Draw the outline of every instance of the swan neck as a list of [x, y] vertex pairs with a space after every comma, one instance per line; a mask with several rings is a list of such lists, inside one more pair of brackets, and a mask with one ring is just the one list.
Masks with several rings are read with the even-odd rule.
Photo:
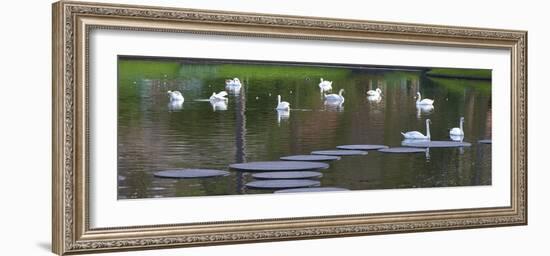
[[463, 131], [463, 122], [465, 121], [461, 120], [460, 123], [460, 130]]
[[281, 101], [281, 96], [279, 94], [278, 96], [278, 101], [279, 105]]

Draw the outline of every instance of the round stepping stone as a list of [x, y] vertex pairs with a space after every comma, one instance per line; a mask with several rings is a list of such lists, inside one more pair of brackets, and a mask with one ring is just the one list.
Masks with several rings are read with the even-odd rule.
[[369, 153], [365, 151], [355, 150], [323, 150], [321, 151], [315, 151], [311, 152], [311, 154], [316, 155], [322, 155], [341, 156], [349, 156], [362, 155], [366, 155]]
[[282, 180], [267, 180], [253, 181], [245, 184], [247, 187], [259, 189], [271, 189], [292, 188], [299, 188], [317, 186], [321, 185], [319, 181], [303, 179], [284, 179]]
[[322, 173], [318, 172], [308, 171], [296, 171], [292, 172], [271, 172], [257, 173], [252, 175], [253, 178], [260, 179], [299, 179], [318, 178], [322, 177]]
[[151, 187], [153, 188], [148, 188], [149, 191], [162, 191], [167, 190], [167, 188], [161, 187]]
[[492, 144], [492, 140], [488, 139], [485, 139], [477, 141], [482, 144]]
[[330, 166], [325, 163], [314, 162], [300, 161], [268, 161], [264, 162], [253, 162], [245, 163], [231, 164], [229, 167], [240, 171], [302, 171], [322, 169], [326, 169]]
[[228, 176], [229, 172], [225, 171], [208, 169], [175, 169], [173, 170], [168, 170], [156, 172], [154, 174], [155, 177], [164, 178], [176, 178], [180, 179], [201, 178], [206, 178], [224, 176]]
[[320, 192], [339, 191], [349, 191], [349, 189], [334, 187], [316, 187], [312, 188], [304, 188], [288, 189], [278, 190], [273, 193], [289, 193], [308, 192]]
[[380, 152], [387, 153], [424, 153], [427, 151], [423, 148], [419, 148], [405, 147], [395, 147], [393, 148], [381, 149], [377, 150]]
[[337, 156], [323, 155], [295, 155], [291, 156], [285, 156], [280, 158], [280, 160], [291, 161], [327, 161], [340, 160], [341, 158]]
[[354, 145], [343, 145], [337, 146], [338, 149], [347, 150], [376, 150], [390, 147], [383, 145], [364, 144], [356, 144]]
[[459, 147], [470, 147], [471, 145], [470, 143], [466, 142], [443, 141], [417, 141], [419, 142], [413, 141], [415, 142], [402, 142], [402, 146], [410, 147], [431, 148], [440, 148]]

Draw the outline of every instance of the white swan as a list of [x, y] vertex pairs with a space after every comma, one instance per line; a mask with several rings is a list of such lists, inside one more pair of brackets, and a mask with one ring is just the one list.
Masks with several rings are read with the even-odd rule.
[[324, 95], [325, 99], [325, 101], [332, 105], [335, 103], [342, 104], [345, 100], [343, 96], [344, 89], [340, 89], [338, 94], [326, 94]]
[[325, 80], [322, 78], [320, 78], [320, 82], [318, 86], [319, 86], [321, 93], [332, 90], [332, 81]]
[[459, 123], [459, 127], [452, 128], [449, 133], [451, 137], [452, 136], [464, 136], [463, 128], [464, 118], [465, 117], [461, 117]]
[[281, 101], [281, 97], [282, 96], [278, 95], [278, 104], [276, 108], [278, 110], [288, 110], [286, 111], [290, 110], [290, 105], [289, 103], [285, 101]]
[[228, 92], [222, 91], [218, 93], [213, 92], [212, 96], [209, 98], [210, 102], [227, 101], [228, 101], [228, 98], [225, 97], [229, 94], [226, 93]]
[[226, 86], [226, 90], [234, 94], [239, 94], [241, 89], [242, 84], [238, 78], [233, 78], [235, 79], [227, 79], [225, 82]]
[[225, 81], [226, 85], [226, 86], [241, 87], [242, 84], [241, 83], [239, 79], [237, 78], [233, 78], [235, 79], [228, 79]]
[[421, 133], [417, 131], [410, 131], [405, 133], [401, 132], [405, 139], [425, 140], [430, 140], [430, 131], [429, 124], [431, 123], [430, 119], [426, 119], [426, 135], [424, 135]]
[[433, 105], [434, 101], [435, 100], [424, 98], [426, 99], [421, 99], [421, 95], [420, 92], [417, 92], [417, 96], [416, 105]]
[[376, 88], [376, 90], [371, 90], [367, 91], [367, 95], [372, 96], [380, 96], [382, 92], [380, 88]]
[[171, 103], [172, 102], [183, 102], [184, 100], [184, 98], [180, 91], [169, 91], [171, 90], [167, 91], [168, 94], [170, 98]]

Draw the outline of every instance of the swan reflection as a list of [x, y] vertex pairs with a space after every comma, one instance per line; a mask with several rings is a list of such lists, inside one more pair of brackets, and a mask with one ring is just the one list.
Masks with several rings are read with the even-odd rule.
[[[401, 145], [405, 147], [409, 147], [413, 145], [412, 144], [424, 143], [428, 143], [431, 141], [428, 139], [405, 139], [401, 141]], [[426, 146], [425, 151], [425, 156], [426, 162], [429, 162], [430, 160], [430, 148]]]
[[382, 99], [383, 98], [379, 95], [370, 95], [372, 96], [367, 96], [367, 100], [372, 103], [380, 103]]
[[462, 135], [450, 135], [450, 139], [453, 141], [458, 142], [462, 142], [464, 138], [464, 136]]
[[226, 86], [225, 89], [229, 94], [237, 96], [240, 95], [241, 89], [241, 87]]
[[425, 156], [426, 162], [430, 162], [430, 148], [426, 148]]
[[342, 112], [344, 109], [343, 102], [331, 101], [326, 101], [324, 102], [325, 110], [329, 111], [340, 112]]
[[417, 113], [417, 118], [420, 119], [423, 114], [426, 115], [428, 115], [432, 113], [434, 109], [434, 106], [432, 105], [416, 105]]
[[227, 110], [227, 101], [210, 101], [210, 103], [212, 107], [213, 111], [223, 111]]
[[180, 111], [183, 107], [183, 101], [172, 101], [168, 103], [168, 110], [171, 112]]
[[278, 109], [276, 110], [277, 114], [277, 121], [279, 125], [283, 120], [288, 120], [290, 116], [290, 111], [288, 109], [284, 110], [280, 110]]

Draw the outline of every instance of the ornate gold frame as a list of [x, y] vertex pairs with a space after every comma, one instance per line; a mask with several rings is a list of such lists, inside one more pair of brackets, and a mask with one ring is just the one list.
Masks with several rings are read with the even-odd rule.
[[[188, 246], [345, 236], [487, 227], [527, 224], [527, 31], [518, 31], [350, 20], [198, 10], [61, 1], [53, 4], [53, 218], [53, 251], [58, 254]], [[511, 205], [506, 207], [372, 214], [222, 222], [195, 224], [181, 224], [101, 229], [90, 229], [88, 221], [88, 145], [87, 141], [88, 117], [87, 99], [88, 95], [88, 32], [97, 28], [238, 35], [261, 37], [299, 38], [321, 40], [338, 40], [349, 41], [506, 49], [511, 51]]]

